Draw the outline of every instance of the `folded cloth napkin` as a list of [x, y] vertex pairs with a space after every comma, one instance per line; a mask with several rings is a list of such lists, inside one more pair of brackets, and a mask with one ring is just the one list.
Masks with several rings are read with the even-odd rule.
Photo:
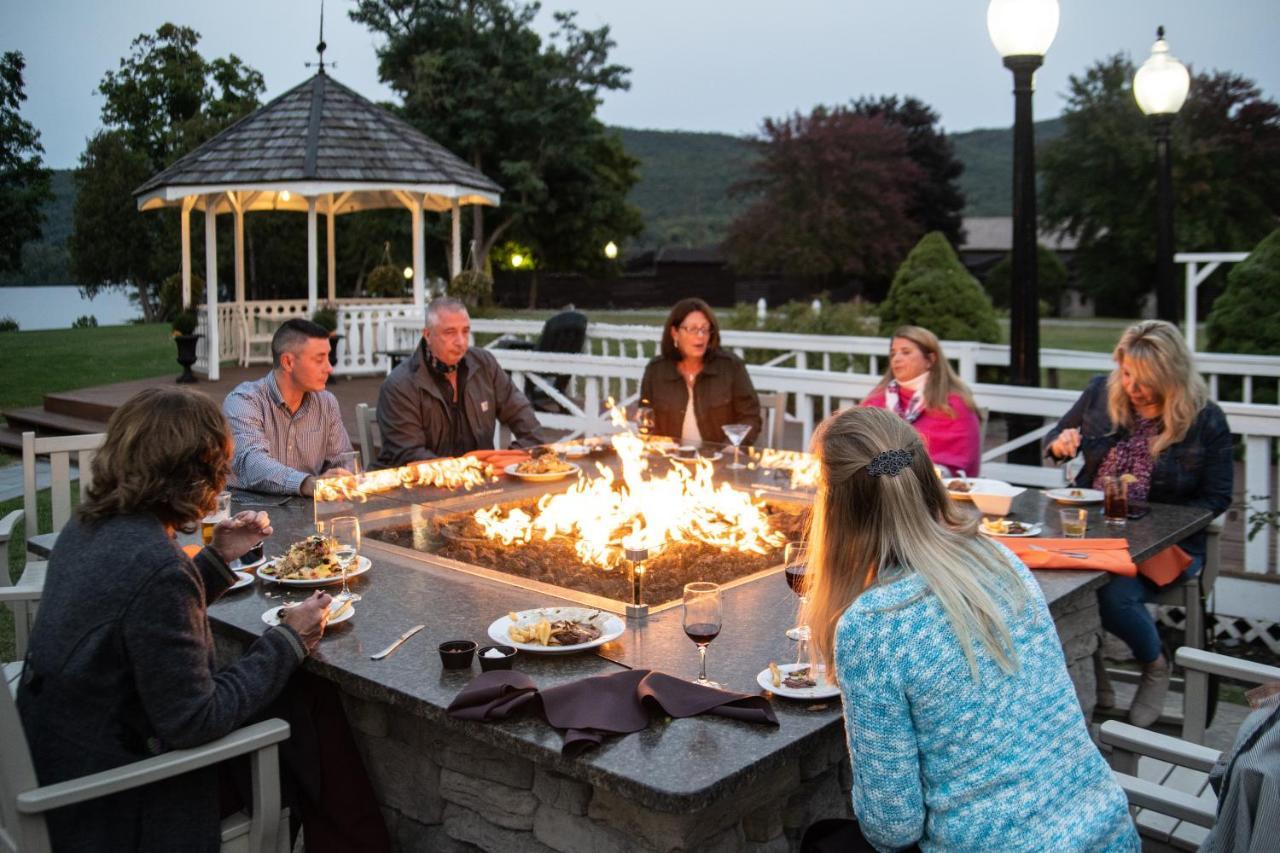
[[461, 691], [446, 711], [456, 719], [483, 721], [502, 719], [528, 703], [539, 707], [549, 724], [564, 731], [562, 754], [571, 757], [600, 744], [606, 735], [631, 733], [647, 728], [653, 711], [673, 717], [686, 717], [709, 713], [746, 721], [778, 725], [777, 719], [769, 703], [763, 696], [738, 693], [705, 687], [659, 672], [639, 669], [598, 676], [539, 691], [528, 676], [518, 671], [496, 670], [481, 674]]
[[[1081, 539], [1077, 538], [1048, 538], [1036, 539], [995, 537], [1018, 556], [1031, 569], [1086, 569], [1101, 570], [1125, 576], [1136, 576], [1137, 568], [1130, 555], [1127, 541], [1122, 538]], [[1085, 554], [1084, 559], [1067, 554]]]

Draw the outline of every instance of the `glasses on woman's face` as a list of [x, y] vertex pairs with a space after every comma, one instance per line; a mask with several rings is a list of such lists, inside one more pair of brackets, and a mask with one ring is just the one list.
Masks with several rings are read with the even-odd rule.
[[682, 325], [677, 327], [681, 331], [693, 337], [709, 337], [711, 330], [711, 326], [692, 326]]

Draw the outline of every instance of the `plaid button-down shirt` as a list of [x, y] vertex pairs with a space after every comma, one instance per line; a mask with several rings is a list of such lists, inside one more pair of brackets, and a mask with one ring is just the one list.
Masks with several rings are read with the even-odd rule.
[[273, 370], [261, 380], [241, 383], [224, 399], [223, 410], [230, 424], [235, 444], [230, 485], [240, 488], [269, 493], [297, 494], [304, 479], [332, 467], [339, 453], [352, 450], [336, 398], [328, 391], [306, 392], [297, 411], [290, 413], [280, 393]]

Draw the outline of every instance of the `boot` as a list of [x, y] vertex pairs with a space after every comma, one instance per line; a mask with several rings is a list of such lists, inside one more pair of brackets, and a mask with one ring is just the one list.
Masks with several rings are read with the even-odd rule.
[[1095, 708], [1108, 710], [1114, 708], [1116, 703], [1115, 692], [1106, 669], [1105, 661], [1101, 647], [1093, 652], [1093, 664], [1096, 687]]
[[1164, 700], [1168, 690], [1170, 678], [1170, 667], [1162, 654], [1156, 660], [1144, 665], [1140, 681], [1129, 712], [1129, 723], [1146, 729], [1158, 720], [1163, 710]]

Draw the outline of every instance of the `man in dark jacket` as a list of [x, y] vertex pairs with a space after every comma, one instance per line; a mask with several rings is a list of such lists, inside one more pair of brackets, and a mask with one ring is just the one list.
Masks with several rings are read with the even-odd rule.
[[536, 415], [531, 405], [488, 351], [470, 347], [470, 319], [465, 305], [454, 299], [441, 297], [428, 304], [423, 339], [416, 352], [392, 371], [381, 388], [376, 410], [383, 443], [378, 459], [379, 466], [392, 467], [432, 458], [459, 456], [476, 449], [492, 449], [496, 423], [504, 423], [515, 435], [514, 446], [529, 447], [543, 443]]

